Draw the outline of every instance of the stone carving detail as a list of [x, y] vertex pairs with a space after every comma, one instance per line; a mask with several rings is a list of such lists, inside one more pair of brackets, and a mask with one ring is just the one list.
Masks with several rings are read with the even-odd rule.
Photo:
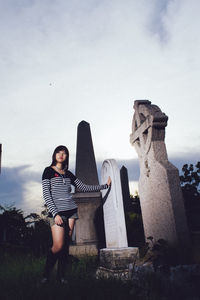
[[159, 107], [155, 105], [151, 105], [151, 102], [148, 100], [137, 100], [134, 102], [134, 106], [135, 112], [133, 117], [132, 126], [132, 133], [130, 139], [131, 143], [135, 148], [139, 157], [143, 157], [144, 164], [146, 169], [146, 176], [149, 176], [150, 170], [148, 163], [148, 159], [147, 156], [149, 152], [151, 145], [152, 141], [164, 141], [165, 135], [165, 128], [167, 125], [168, 117], [161, 111]]
[[134, 103], [135, 112], [133, 117], [132, 126], [132, 132], [130, 136], [130, 142], [135, 148], [139, 158], [140, 166], [139, 193], [143, 219], [145, 237], [152, 236], [156, 240], [162, 238], [167, 240], [171, 243], [188, 244], [189, 240], [189, 237], [180, 185], [179, 174], [178, 169], [168, 161], [166, 148], [164, 140], [165, 138], [165, 128], [167, 125], [168, 118], [161, 110], [158, 106], [154, 105], [148, 100], [136, 100]]

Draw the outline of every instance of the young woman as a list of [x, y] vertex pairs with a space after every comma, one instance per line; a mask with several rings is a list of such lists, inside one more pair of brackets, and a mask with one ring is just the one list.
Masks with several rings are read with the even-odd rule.
[[112, 182], [109, 176], [107, 184], [101, 185], [86, 185], [68, 170], [69, 152], [65, 146], [61, 145], [54, 150], [51, 165], [45, 168], [42, 177], [43, 196], [48, 209], [49, 215], [48, 215], [51, 228], [53, 245], [48, 251], [45, 265], [42, 278], [40, 282], [44, 283], [48, 282], [50, 274], [58, 258], [57, 274], [56, 278], [59, 283], [67, 283], [67, 281], [64, 277], [68, 253], [69, 240], [70, 240], [73, 230], [75, 221], [78, 217], [77, 205], [71, 194], [71, 183], [78, 191], [89, 192], [99, 191], [103, 189], [107, 189]]

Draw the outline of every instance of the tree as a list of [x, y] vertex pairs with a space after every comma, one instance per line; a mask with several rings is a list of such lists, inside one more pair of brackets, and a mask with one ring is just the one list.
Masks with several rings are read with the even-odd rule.
[[28, 245], [31, 250], [31, 252], [35, 255], [39, 256], [47, 252], [47, 250], [50, 246], [52, 242], [51, 233], [50, 227], [47, 220], [47, 211], [45, 208], [41, 213], [40, 215], [36, 214], [37, 213], [32, 213], [25, 217], [27, 226], [33, 225], [32, 226], [28, 228], [30, 229], [26, 237], [26, 245]]
[[131, 206], [128, 211], [125, 211], [125, 217], [127, 233], [128, 245], [133, 247], [140, 246], [144, 245], [145, 240], [144, 236], [144, 232], [142, 216], [141, 212], [140, 201], [138, 193], [137, 192], [135, 196], [131, 195], [130, 194]]
[[24, 217], [22, 209], [17, 209], [13, 205], [5, 207], [0, 204], [0, 209], [3, 213], [0, 216], [0, 225], [2, 230], [0, 232], [0, 242], [5, 245], [11, 250], [13, 247], [22, 251], [27, 251], [36, 255], [40, 256], [46, 252], [51, 243], [51, 232], [50, 227], [47, 220], [47, 213], [46, 209], [42, 211], [40, 215], [35, 213], [32, 213]]
[[185, 207], [187, 216], [189, 229], [193, 231], [194, 230], [200, 230], [200, 162], [197, 162], [197, 163], [194, 167], [193, 164], [187, 165], [189, 164], [184, 164], [182, 168], [183, 175], [180, 176], [180, 180], [181, 184]]
[[23, 244], [23, 240], [26, 232], [26, 224], [24, 219], [22, 210], [21, 209], [17, 209], [11, 205], [12, 206], [3, 207], [5, 206], [0, 205], [0, 210], [4, 212], [0, 215], [0, 224], [2, 231], [1, 230], [2, 233], [0, 237], [1, 241], [6, 242], [13, 243], [17, 245]]

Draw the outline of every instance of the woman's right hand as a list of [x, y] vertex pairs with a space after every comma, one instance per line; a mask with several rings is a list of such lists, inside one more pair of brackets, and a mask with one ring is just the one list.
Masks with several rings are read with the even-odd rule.
[[112, 181], [111, 182], [111, 177], [109, 175], [107, 183], [108, 185], [109, 186], [110, 186]]
[[56, 215], [55, 219], [54, 217], [55, 222], [57, 225], [61, 225], [63, 222], [63, 221], [60, 215]]

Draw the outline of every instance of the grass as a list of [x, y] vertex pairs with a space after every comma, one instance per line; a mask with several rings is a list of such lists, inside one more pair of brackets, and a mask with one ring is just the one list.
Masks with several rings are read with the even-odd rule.
[[[50, 282], [42, 287], [37, 287], [37, 281], [41, 276], [46, 257], [35, 257], [29, 254], [14, 253], [10, 254], [0, 249], [0, 255], [1, 259], [0, 268], [0, 299], [5, 300], [22, 300], [26, 299], [33, 300], [43, 299], [48, 300], [62, 299], [69, 300], [152, 300], [182, 299], [183, 300], [200, 299], [197, 293], [200, 293], [199, 284], [191, 287], [183, 286], [176, 286], [172, 285], [166, 280], [163, 281], [157, 274], [150, 274], [144, 277], [140, 278], [138, 282], [133, 284], [132, 282], [123, 283], [123, 282], [115, 279], [103, 280], [96, 280], [95, 273], [98, 263], [96, 259], [91, 257], [85, 257], [79, 260], [72, 260], [66, 271], [66, 276], [69, 281], [69, 286], [63, 286], [56, 283], [55, 279], [56, 273], [56, 269], [53, 270]], [[196, 293], [193, 289], [197, 288]]]
[[0, 283], [1, 289], [0, 298], [4, 300], [11, 299], [34, 299], [36, 300], [41, 299], [54, 300], [52, 299], [89, 300], [109, 299], [110, 300], [133, 299], [130, 294], [131, 284], [122, 282], [117, 280], [95, 280], [95, 272], [97, 265], [96, 259], [90, 257], [86, 257], [78, 261], [73, 261], [67, 269], [67, 277], [69, 281], [69, 286], [62, 286], [56, 283], [55, 278], [56, 269], [53, 270], [50, 282], [44, 286], [40, 287], [37, 287], [37, 281], [41, 276], [42, 271], [45, 261], [45, 257], [37, 258], [27, 255], [18, 255], [16, 256], [5, 253], [1, 255], [2, 261], [0, 265]]

